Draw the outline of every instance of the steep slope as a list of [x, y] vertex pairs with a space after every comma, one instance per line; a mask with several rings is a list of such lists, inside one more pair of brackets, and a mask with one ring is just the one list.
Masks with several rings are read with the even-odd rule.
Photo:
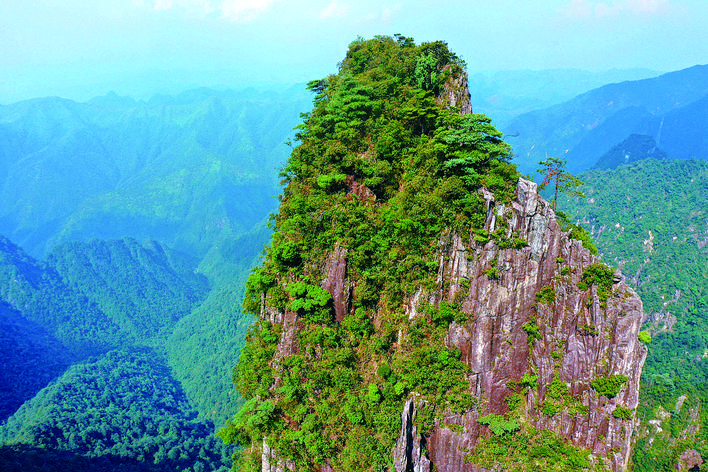
[[[9, 455], [20, 445], [37, 447], [56, 453], [66, 451], [76, 455], [75, 461], [80, 465], [88, 459], [95, 459], [94, 467], [86, 470], [223, 471], [230, 451], [211, 437], [211, 424], [196, 419], [196, 413], [189, 406], [178, 384], [170, 380], [168, 372], [155, 361], [153, 355], [112, 351], [94, 361], [72, 366], [58, 379], [21, 407], [0, 429], [0, 457]], [[25, 470], [32, 470], [31, 457], [18, 457], [19, 465]]]
[[131, 239], [115, 241], [99, 241], [68, 243], [55, 249], [45, 263], [35, 260], [10, 241], [0, 236], [0, 299], [19, 312], [28, 320], [39, 324], [75, 354], [80, 357], [127, 345], [154, 343], [157, 338], [165, 338], [179, 319], [187, 314], [204, 299], [208, 287], [205, 276], [193, 273], [197, 265], [194, 259], [165, 249], [154, 241], [146, 248]]
[[626, 139], [612, 148], [607, 153], [600, 157], [593, 167], [593, 169], [613, 169], [623, 164], [630, 164], [645, 159], [667, 159], [667, 153], [658, 147], [652, 136], [633, 134]]
[[76, 356], [92, 355], [121, 344], [120, 328], [114, 322], [83, 294], [70, 288], [56, 271], [26, 254], [22, 249], [0, 235], [0, 300], [19, 312], [26, 319], [43, 327]]
[[[469, 389], [482, 408], [462, 415], [447, 413], [429, 436], [411, 434], [410, 427], [419, 407], [412, 399], [408, 401], [396, 452], [426, 445], [430, 457], [396, 456], [396, 471], [418, 466], [430, 470], [477, 470], [470, 462], [493, 468], [526, 470], [534, 464], [526, 457], [544, 442], [523, 429], [518, 438], [505, 433], [503, 415], [517, 415], [521, 424], [528, 422], [538, 431], [549, 430], [607, 460], [603, 467], [613, 470], [627, 470], [631, 436], [637, 423], [632, 413], [638, 404], [639, 378], [646, 351], [637, 337], [643, 313], [640, 299], [624, 283], [585, 248], [561, 229], [549, 204], [537, 195], [535, 184], [520, 179], [516, 199], [509, 205], [495, 205], [493, 196], [485, 194], [488, 210], [483, 230], [493, 233], [501, 224], [507, 236], [529, 242], [521, 250], [491, 241], [486, 243], [455, 235], [442, 250], [439, 289], [418, 293], [408, 303], [406, 311], [417, 315], [416, 302], [425, 299], [440, 305], [457, 303], [463, 312], [475, 315], [468, 323], [455, 323], [447, 329], [446, 346], [460, 350], [463, 360], [474, 372]], [[575, 464], [548, 457], [545, 466], [552, 471], [582, 466], [582, 460]], [[471, 458], [453, 451], [473, 450]], [[618, 382], [615, 391], [602, 387]], [[485, 425], [495, 434], [485, 439], [488, 430]]]
[[24, 402], [32, 397], [52, 380], [61, 375], [73, 360], [67, 349], [63, 346], [39, 324], [31, 322], [3, 302], [0, 303], [0, 372], [0, 423], [17, 410]]
[[57, 272], [71, 289], [86, 296], [119, 326], [124, 334], [140, 343], [145, 343], [159, 336], [167, 337], [179, 319], [191, 312], [206, 296], [208, 285], [207, 278], [194, 272], [198, 262], [193, 258], [162, 247], [159, 243], [152, 241], [143, 246], [130, 237], [121, 240], [80, 242], [66, 243], [54, 248], [47, 258], [47, 264]]
[[241, 470], [318, 470], [474, 471], [486, 468], [562, 470], [592, 468], [626, 470], [638, 396], [639, 378], [646, 351], [637, 338], [642, 312], [641, 301], [613, 272], [559, 226], [549, 205], [536, 194], [535, 184], [522, 179], [508, 162], [511, 150], [485, 116], [472, 114], [463, 63], [441, 42], [416, 44], [409, 38], [398, 36], [352, 42], [338, 74], [309, 84], [316, 94], [313, 112], [307, 115], [285, 173], [286, 183], [271, 245], [262, 265], [249, 278], [244, 308], [260, 318], [251, 330], [237, 370], [237, 387], [248, 401], [220, 433], [225, 440], [249, 446], [237, 464]]
[[247, 330], [254, 320], [251, 316], [241, 313], [246, 280], [251, 268], [256, 265], [260, 253], [272, 234], [263, 223], [259, 229], [240, 238], [225, 241], [209, 252], [199, 266], [199, 271], [214, 281], [213, 287], [205, 301], [177, 323], [166, 344], [170, 364], [176, 377], [182, 384], [188, 397], [197, 410], [220, 427], [243, 402], [241, 397], [235, 392], [232, 380], [233, 368], [244, 345]]
[[572, 199], [559, 202], [559, 207], [590, 228], [605, 260], [619, 266], [628, 276], [627, 282], [641, 294], [647, 313], [644, 327], [653, 337], [643, 375], [640, 415], [644, 418], [639, 434], [634, 460], [634, 471], [648, 471], [675, 468], [679, 458], [687, 449], [694, 449], [704, 458], [708, 458], [708, 417], [703, 410], [708, 398], [704, 389], [708, 379], [708, 360], [705, 355], [708, 348], [708, 261], [706, 211], [708, 204], [708, 164], [700, 161], [661, 161], [647, 160], [610, 171], [591, 171], [582, 175], [588, 199]]
[[671, 158], [701, 158], [695, 153], [706, 148], [702, 138], [705, 120], [705, 98], [708, 94], [708, 66], [704, 65], [669, 73], [653, 78], [607, 85], [580, 95], [570, 101], [548, 108], [531, 112], [520, 116], [504, 127], [504, 132], [509, 135], [519, 135], [511, 140], [516, 156], [516, 162], [523, 171], [534, 170], [537, 163], [547, 156], [564, 157], [568, 162], [568, 168], [572, 173], [588, 169], [605, 153], [632, 134], [651, 135], [662, 149], [666, 150]]

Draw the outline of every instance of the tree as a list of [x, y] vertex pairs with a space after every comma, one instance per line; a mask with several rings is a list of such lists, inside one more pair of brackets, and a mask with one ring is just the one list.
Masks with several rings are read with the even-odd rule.
[[586, 197], [584, 193], [575, 189], [584, 184], [577, 176], [573, 175], [566, 171], [566, 160], [558, 158], [552, 157], [538, 163], [543, 167], [538, 169], [539, 173], [543, 174], [544, 178], [542, 182], [539, 186], [539, 190], [544, 190], [549, 183], [553, 183], [555, 187], [554, 196], [552, 206], [553, 210], [556, 211], [558, 192], [564, 193], [570, 196]]

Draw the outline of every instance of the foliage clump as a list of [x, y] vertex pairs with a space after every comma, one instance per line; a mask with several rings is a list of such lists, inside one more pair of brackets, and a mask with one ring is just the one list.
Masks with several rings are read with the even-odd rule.
[[[241, 471], [257, 467], [256, 455], [265, 436], [282, 459], [294, 463], [298, 470], [315, 470], [326, 463], [338, 470], [371, 470], [389, 467], [392, 446], [399, 433], [403, 403], [414, 393], [427, 405], [417, 420], [422, 431], [429, 431], [445, 412], [465, 413], [475, 407], [469, 389], [469, 370], [458, 351], [447, 348], [444, 341], [448, 324], [470, 319], [454, 301], [419, 307], [418, 317], [410, 323], [402, 303], [418, 290], [434, 287], [437, 273], [439, 241], [451, 234], [481, 234], [485, 213], [479, 190], [484, 185], [501, 202], [512, 200], [519, 174], [510, 162], [510, 148], [485, 115], [464, 114], [444, 103], [443, 90], [464, 72], [464, 63], [440, 41], [416, 45], [412, 39], [399, 35], [352, 42], [337, 74], [307, 84], [315, 95], [313, 111], [305, 114], [295, 136], [299, 142], [282, 173], [284, 188], [278, 213], [271, 219], [275, 234], [261, 266], [249, 278], [244, 309], [254, 315], [296, 313], [300, 327], [284, 352], [278, 345], [283, 326], [262, 320], [250, 332], [236, 372], [236, 386], [248, 402], [220, 434], [227, 440], [251, 447], [240, 463]], [[337, 254], [346, 259], [346, 276], [353, 288], [352, 307], [338, 314], [332, 296], [321, 287]], [[510, 240], [511, 247], [523, 247], [527, 243], [518, 236]]]
[[545, 286], [536, 294], [535, 299], [537, 303], [549, 305], [555, 302], [555, 290], [550, 286]]
[[591, 381], [592, 388], [597, 392], [598, 396], [605, 396], [608, 398], [614, 398], [621, 390], [623, 386], [627, 383], [628, 379], [625, 375], [613, 375], [611, 376], [607, 376], [599, 377]]
[[506, 419], [504, 416], [496, 414], [491, 414], [479, 418], [478, 422], [483, 425], [487, 425], [494, 434], [500, 436], [508, 433], [512, 433], [519, 430], [519, 423], [513, 419]]
[[540, 331], [540, 327], [537, 323], [535, 319], [531, 319], [531, 320], [522, 326], [522, 328], [527, 334], [527, 338], [529, 346], [533, 346], [533, 343], [537, 340], [542, 338]]
[[612, 415], [616, 418], [626, 420], [631, 419], [632, 417], [633, 410], [630, 409], [625, 407], [619, 406], [613, 410]]
[[586, 470], [602, 470], [601, 466], [590, 461], [590, 454], [588, 450], [570, 444], [554, 433], [546, 429], [538, 431], [529, 426], [525, 426], [516, 434], [493, 435], [489, 437], [482, 437], [474, 451], [466, 457], [466, 461], [494, 470], [504, 470], [518, 472], [533, 470], [555, 471], [560, 472]]
[[596, 285], [597, 289], [598, 297], [601, 303], [605, 304], [609, 297], [614, 280], [614, 273], [612, 269], [606, 265], [601, 263], [594, 263], [587, 267], [581, 276], [581, 280], [578, 284], [578, 287], [582, 290], [586, 290], [592, 285]]

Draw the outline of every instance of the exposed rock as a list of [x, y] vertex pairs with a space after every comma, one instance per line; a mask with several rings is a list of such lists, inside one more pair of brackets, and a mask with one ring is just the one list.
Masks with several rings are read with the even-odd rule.
[[[465, 114], [472, 113], [471, 97], [468, 88], [468, 75], [465, 71], [460, 71], [452, 76], [443, 84], [443, 89], [439, 94], [437, 98], [437, 103], [445, 108], [452, 107], [457, 107], [461, 114]], [[443, 73], [451, 66], [447, 65], [443, 70]]]
[[277, 347], [277, 350], [274, 356], [274, 362], [283, 358], [291, 356], [299, 351], [299, 340], [297, 334], [302, 327], [302, 321], [300, 321], [296, 312], [286, 310], [285, 313], [273, 312], [269, 312], [269, 318], [272, 322], [276, 322], [283, 325], [281, 337]]
[[262, 472], [290, 472], [295, 470], [295, 464], [290, 462], [286, 462], [278, 458], [275, 452], [271, 449], [267, 443], [266, 438], [264, 438], [262, 447], [263, 447], [262, 451], [261, 468]]
[[375, 195], [367, 186], [362, 183], [355, 180], [353, 176], [347, 176], [345, 180], [348, 189], [348, 193], [357, 197], [361, 201], [373, 200], [377, 199]]
[[[511, 394], [510, 382], [518, 382], [527, 372], [538, 377], [538, 389], [529, 392], [524, 415], [538, 429], [549, 429], [574, 444], [588, 449], [609, 471], [627, 470], [630, 452], [630, 440], [638, 420], [616, 418], [611, 413], [619, 406], [632, 410], [637, 408], [640, 376], [647, 350], [637, 338], [643, 314], [641, 299], [615, 274], [610, 296], [605, 303], [600, 300], [596, 285], [582, 291], [578, 286], [585, 268], [599, 261], [577, 240], [572, 240], [561, 229], [549, 204], [536, 193], [536, 184], [520, 179], [517, 188], [517, 200], [508, 205], [497, 205], [490, 193], [484, 192], [487, 208], [485, 231], [493, 232], [503, 218], [508, 222], [507, 237], [516, 235], [529, 243], [522, 249], [500, 249], [493, 240], [481, 246], [469, 236], [451, 235], [442, 250], [439, 289], [433, 293], [417, 294], [408, 302], [407, 313], [416, 313], [418, 300], [459, 301], [463, 311], [473, 316], [473, 320], [464, 324], [451, 323], [447, 336], [447, 346], [459, 349], [474, 374], [470, 383], [470, 391], [482, 407], [465, 415], [446, 417], [445, 424], [460, 424], [462, 432], [457, 433], [438, 424], [427, 439], [428, 458], [439, 472], [476, 471], [481, 469], [464, 461], [466, 452], [474, 449], [481, 435], [491, 433], [476, 421], [479, 415], [508, 413], [505, 398]], [[587, 414], [572, 414], [565, 408], [550, 417], [540, 413], [538, 407], [544, 404], [548, 385], [553, 381], [555, 375], [568, 386], [570, 394], [587, 410]], [[590, 385], [591, 380], [610, 375], [624, 375], [628, 380], [613, 399], [598, 395]], [[404, 411], [404, 427], [395, 451], [416, 450], [423, 438], [416, 438], [414, 431], [405, 429], [413, 404], [409, 400]], [[524, 326], [534, 319], [541, 336], [530, 347]], [[555, 299], [550, 303], [537, 302], [536, 296], [543, 287], [552, 288]], [[425, 470], [426, 457], [417, 464], [413, 456], [413, 468], [395, 470]], [[498, 277], [491, 278], [483, 272], [493, 266], [498, 270]]]
[[426, 442], [426, 436], [420, 433], [415, 424], [415, 420], [418, 410], [423, 406], [423, 402], [413, 399], [409, 399], [406, 403], [403, 410], [401, 432], [394, 451], [394, 468], [396, 472], [431, 472], [431, 460], [427, 457]]
[[683, 452], [679, 459], [677, 466], [677, 470], [680, 472], [692, 471], [694, 470], [699, 471], [703, 463], [703, 460], [701, 456], [696, 450], [692, 449], [688, 449]]
[[349, 306], [351, 291], [351, 286], [347, 279], [347, 272], [346, 249], [337, 246], [328, 259], [324, 269], [325, 278], [322, 282], [322, 288], [328, 291], [332, 296], [337, 321], [341, 322], [346, 314], [349, 310]]

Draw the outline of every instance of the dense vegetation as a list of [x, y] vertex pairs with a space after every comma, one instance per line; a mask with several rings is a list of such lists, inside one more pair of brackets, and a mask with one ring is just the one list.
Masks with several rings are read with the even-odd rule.
[[59, 376], [74, 359], [68, 350], [55, 338], [39, 325], [26, 319], [18, 312], [0, 300], [0, 369], [0, 422], [2, 422], [27, 400], [31, 398], [52, 380]]
[[654, 139], [648, 135], [632, 134], [626, 139], [613, 147], [597, 161], [593, 167], [595, 169], [614, 169], [622, 164], [630, 164], [645, 159], [665, 159], [669, 156], [664, 151], [658, 148]]
[[120, 327], [83, 294], [72, 289], [68, 285], [55, 270], [29, 256], [20, 248], [0, 235], [0, 297], [11, 307], [21, 312], [28, 321], [35, 323], [53, 335], [76, 356], [82, 357], [118, 346], [121, 342]]
[[[178, 384], [170, 379], [169, 373], [154, 358], [154, 353], [131, 353], [112, 351], [97, 360], [72, 366], [57, 380], [20, 408], [0, 430], [0, 457], [24, 445], [55, 451], [63, 451], [81, 455], [82, 459], [77, 459], [80, 468], [85, 459], [105, 458], [95, 470], [139, 470], [139, 465], [144, 464], [146, 470], [182, 470], [195, 472], [225, 470], [225, 462], [229, 457], [229, 451], [211, 436], [212, 426], [196, 418]], [[33, 470], [37, 464], [30, 458], [17, 457], [23, 470]]]
[[[708, 350], [708, 245], [706, 215], [708, 204], [708, 164], [698, 161], [671, 161], [645, 160], [632, 165], [622, 166], [613, 171], [590, 171], [581, 176], [586, 183], [583, 189], [589, 198], [564, 201], [558, 206], [591, 228], [604, 260], [620, 267], [639, 293], [649, 317], [641, 340], [648, 342], [649, 354], [644, 367], [638, 416], [644, 423], [635, 448], [634, 471], [673, 470], [678, 457], [686, 448], [693, 448], [708, 458], [708, 417], [701, 408], [708, 400]], [[658, 421], [661, 431], [649, 423], [650, 419]]]
[[[480, 231], [485, 215], [478, 189], [487, 186], [501, 203], [511, 199], [519, 175], [509, 163], [510, 149], [485, 115], [463, 114], [445, 102], [446, 93], [463, 90], [463, 63], [441, 42], [416, 44], [409, 38], [398, 36], [354, 41], [340, 66], [339, 73], [309, 84], [315, 95], [313, 112], [306, 114], [298, 133], [299, 146], [294, 149], [283, 175], [286, 184], [278, 214], [273, 217], [274, 236], [261, 266], [248, 279], [245, 310], [261, 318], [250, 330], [236, 374], [237, 387], [247, 402], [219, 434], [228, 442], [249, 446], [235, 465], [240, 470], [260, 470], [263, 437], [281, 459], [301, 470], [314, 470], [327, 463], [336, 470], [385, 470], [390, 467], [392, 446], [400, 431], [402, 404], [413, 395], [427, 402], [418, 415], [419, 431], [426, 432], [445, 411], [462, 413], [476, 407], [468, 391], [468, 368], [460, 359], [460, 352], [446, 347], [443, 340], [449, 323], [467, 319], [454, 302], [424, 307], [422, 315], [410, 323], [402, 304], [421, 287], [434, 289], [438, 266], [436, 253], [439, 241], [456, 231], [467, 234], [474, 230], [485, 242], [494, 237], [506, 248], [527, 243]], [[331, 275], [330, 268], [346, 256], [348, 282], [353, 289], [351, 309], [337, 309], [331, 295], [320, 284]], [[550, 454], [559, 438], [534, 435], [536, 459], [552, 461]], [[572, 463], [584, 454], [571, 447], [559, 453]], [[297, 313], [297, 322], [282, 321], [284, 312]]]
[[[221, 268], [210, 275], [215, 285], [207, 298], [208, 280], [196, 270], [197, 260], [149, 240], [144, 246], [129, 238], [121, 240], [66, 243], [54, 249], [46, 262], [36, 261], [5, 239], [0, 251], [4, 278], [0, 280], [0, 337], [2, 342], [0, 374], [3, 396], [1, 411], [7, 423], [0, 426], [0, 459], [24, 470], [44, 470], [46, 458], [51, 456], [71, 470], [215, 470], [223, 466], [222, 447], [213, 437], [215, 423], [224, 423], [226, 409], [234, 410], [241, 403], [229, 384], [231, 367], [236, 361], [249, 319], [230, 315], [239, 313], [243, 291], [227, 289], [229, 280], [243, 286], [252, 255], [260, 238], [235, 241], [236, 248], [223, 247], [203, 261], [203, 269], [210, 272], [215, 263]], [[92, 331], [107, 324], [112, 330]], [[71, 363], [84, 360], [63, 373]], [[57, 381], [36, 394], [53, 380]]]
[[186, 314], [205, 297], [208, 287], [207, 278], [193, 272], [197, 263], [196, 259], [164, 248], [157, 242], [151, 241], [144, 247], [132, 238], [110, 241], [92, 240], [85, 243], [77, 242], [60, 245], [50, 253], [47, 262], [73, 291], [82, 293], [115, 323], [120, 327], [122, 334], [138, 342], [145, 342], [170, 332], [176, 322]]

